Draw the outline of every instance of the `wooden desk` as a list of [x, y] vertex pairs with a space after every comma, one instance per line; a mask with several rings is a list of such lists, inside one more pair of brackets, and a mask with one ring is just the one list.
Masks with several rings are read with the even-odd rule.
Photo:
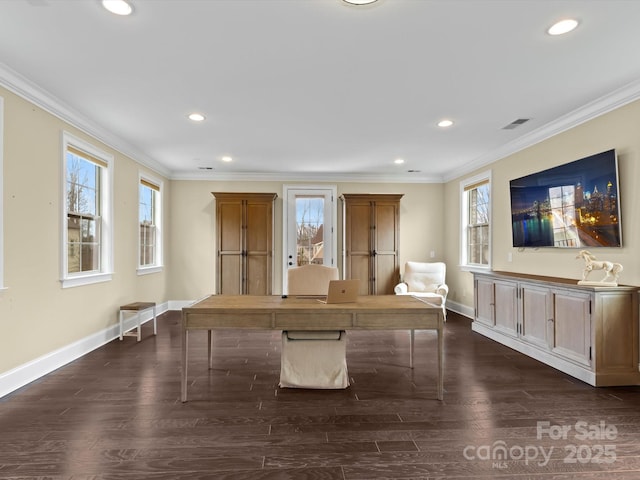
[[[181, 398], [183, 402], [187, 402], [188, 331], [192, 330], [208, 330], [210, 335], [212, 329], [312, 330], [411, 330], [411, 366], [413, 366], [413, 329], [427, 329], [436, 330], [438, 341], [438, 352], [437, 399], [443, 400], [443, 325], [444, 321], [442, 308], [410, 296], [395, 295], [369, 296], [361, 296], [356, 303], [342, 304], [323, 304], [311, 298], [239, 295], [241, 296], [212, 295], [191, 306], [182, 309], [182, 359]], [[209, 348], [211, 348], [211, 337], [209, 337]], [[211, 367], [211, 354], [209, 360]]]

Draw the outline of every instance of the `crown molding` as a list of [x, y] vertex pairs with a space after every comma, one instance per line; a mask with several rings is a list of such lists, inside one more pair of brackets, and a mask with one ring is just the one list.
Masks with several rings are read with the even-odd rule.
[[10, 91], [85, 133], [142, 165], [166, 177], [170, 176], [170, 170], [146, 155], [127, 142], [114, 135], [84, 115], [68, 106], [61, 100], [2, 63], [0, 63], [0, 85]]
[[174, 180], [226, 181], [238, 181], [245, 182], [249, 181], [300, 182], [324, 182], [341, 183], [345, 182], [362, 183], [443, 183], [443, 178], [418, 174], [398, 174], [334, 173], [291, 172], [283, 173], [246, 172], [238, 173], [224, 173], [213, 171], [194, 172], [190, 171], [178, 172], [174, 171], [169, 179]]
[[487, 154], [481, 156], [468, 163], [461, 169], [457, 169], [444, 177], [445, 182], [459, 178], [477, 169], [516, 153], [595, 118], [640, 99], [640, 80], [636, 80], [620, 88], [566, 114], [553, 121], [514, 140]]

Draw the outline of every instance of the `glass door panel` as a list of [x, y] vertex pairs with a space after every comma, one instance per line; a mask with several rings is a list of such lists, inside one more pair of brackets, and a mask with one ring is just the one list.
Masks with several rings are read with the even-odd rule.
[[283, 292], [286, 292], [287, 269], [308, 264], [317, 264], [331, 266], [336, 266], [336, 214], [335, 200], [336, 192], [335, 187], [317, 187], [309, 186], [291, 187], [285, 186], [284, 198], [285, 202], [283, 211], [284, 245]]

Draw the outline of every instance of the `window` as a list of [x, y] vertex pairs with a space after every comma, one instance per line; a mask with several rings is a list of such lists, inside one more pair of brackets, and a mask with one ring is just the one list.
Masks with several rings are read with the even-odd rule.
[[461, 216], [462, 220], [461, 233], [461, 265], [465, 267], [487, 269], [491, 267], [491, 230], [490, 226], [491, 206], [491, 178], [490, 171], [466, 180], [461, 183], [462, 198], [461, 203], [462, 209]]
[[139, 182], [139, 243], [138, 274], [154, 273], [161, 270], [162, 265], [161, 244], [161, 182], [141, 175]]
[[62, 280], [63, 288], [111, 280], [112, 268], [112, 230], [111, 213], [112, 157], [89, 144], [64, 132], [63, 136], [64, 158], [63, 164], [64, 174], [63, 229]]
[[3, 275], [3, 254], [4, 250], [3, 243], [4, 240], [3, 231], [4, 212], [3, 207], [3, 154], [4, 150], [3, 143], [3, 123], [4, 101], [3, 97], [0, 97], [0, 291], [4, 290]]

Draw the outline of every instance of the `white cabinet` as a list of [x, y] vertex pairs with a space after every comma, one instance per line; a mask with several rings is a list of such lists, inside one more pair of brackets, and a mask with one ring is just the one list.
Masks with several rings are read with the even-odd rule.
[[550, 349], [551, 340], [553, 333], [553, 297], [549, 288], [542, 286], [526, 284], [520, 286], [520, 296], [521, 314], [520, 318], [521, 330], [521, 340], [545, 350]]
[[495, 280], [494, 285], [494, 314], [495, 324], [494, 328], [498, 331], [506, 335], [518, 337], [518, 303], [517, 298], [518, 290], [518, 283], [509, 281]]
[[474, 321], [485, 324], [491, 327], [495, 326], [494, 305], [494, 283], [493, 279], [484, 277], [475, 277], [475, 316]]
[[591, 335], [593, 319], [591, 313], [591, 296], [587, 293], [551, 289], [554, 304], [552, 322], [553, 326], [551, 340], [552, 351], [559, 356], [588, 367], [592, 365], [592, 340]]
[[475, 295], [475, 317], [472, 326], [473, 330], [595, 386], [630, 385], [640, 385], [640, 362], [638, 350], [638, 288], [625, 286], [611, 287], [581, 286], [574, 280], [501, 272], [481, 273], [474, 273]]

